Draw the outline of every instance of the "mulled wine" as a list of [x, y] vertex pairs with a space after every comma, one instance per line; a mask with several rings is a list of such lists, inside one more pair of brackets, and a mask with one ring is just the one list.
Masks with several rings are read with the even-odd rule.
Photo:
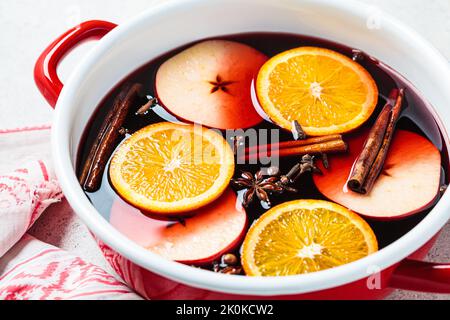
[[[222, 273], [241, 275], [283, 275], [313, 272], [350, 262], [383, 249], [409, 232], [424, 219], [440, 198], [448, 182], [448, 150], [431, 106], [412, 84], [384, 63], [357, 49], [323, 39], [284, 33], [247, 33], [209, 39], [185, 45], [154, 59], [129, 75], [107, 94], [87, 126], [78, 152], [77, 171], [87, 196], [97, 210], [121, 232], [144, 247], [168, 259]], [[196, 157], [188, 152], [195, 142], [182, 140], [187, 136], [202, 141], [201, 153], [210, 152], [214, 161], [185, 164], [187, 157], [191, 162]], [[224, 150], [220, 146], [222, 139], [228, 143]], [[170, 133], [178, 133], [173, 144]], [[195, 123], [203, 125], [196, 130]]]

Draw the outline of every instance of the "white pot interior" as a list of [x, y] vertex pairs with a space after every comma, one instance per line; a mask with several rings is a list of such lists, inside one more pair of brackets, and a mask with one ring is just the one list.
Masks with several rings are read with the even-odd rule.
[[113, 230], [94, 209], [84, 195], [76, 180], [73, 169], [78, 146], [84, 129], [98, 104], [117, 83], [137, 68], [156, 57], [174, 48], [196, 40], [221, 35], [259, 31], [295, 33], [325, 38], [360, 49], [388, 64], [404, 76], [417, 87], [438, 111], [440, 119], [445, 123], [450, 123], [450, 92], [447, 87], [450, 82], [450, 71], [444, 59], [432, 48], [415, 34], [374, 9], [351, 1], [299, 0], [210, 0], [206, 1], [185, 1], [173, 2], [151, 10], [111, 32], [83, 62], [69, 80], [58, 103], [53, 136], [53, 149], [58, 175], [65, 193], [71, 204], [96, 235], [122, 254], [141, 265], [173, 279], [196, 286], [222, 291], [266, 295], [309, 292], [339, 285], [366, 277], [368, 268], [375, 265], [384, 268], [411, 254], [435, 234], [447, 222], [450, 213], [447, 196], [414, 231], [396, 243], [373, 256], [350, 265], [316, 274], [280, 279], [246, 279], [228, 277], [190, 268], [160, 259], [129, 241]]

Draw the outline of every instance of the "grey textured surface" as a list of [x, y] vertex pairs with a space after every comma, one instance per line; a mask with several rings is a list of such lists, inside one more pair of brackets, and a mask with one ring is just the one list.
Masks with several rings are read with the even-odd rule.
[[[41, 50], [60, 34], [80, 21], [91, 19], [102, 19], [120, 23], [156, 3], [164, 1], [144, 0], [123, 1], [119, 0], [1, 0], [0, 5], [0, 111], [0, 128], [6, 128], [51, 123], [51, 111], [36, 89], [33, 81], [32, 72], [34, 63]], [[438, 48], [450, 60], [450, 2], [446, 0], [359, 0], [373, 5], [374, 15], [379, 14], [381, 10], [388, 12], [418, 31]], [[30, 232], [40, 239], [79, 255], [92, 262], [109, 269], [85, 226], [73, 213], [67, 203], [63, 202], [49, 209]], [[428, 257], [430, 261], [443, 262], [450, 262], [450, 224], [448, 224]], [[90, 43], [74, 51], [63, 63], [59, 71], [63, 81], [73, 68], [95, 43]], [[439, 295], [397, 291], [388, 299], [450, 299], [450, 295]]]

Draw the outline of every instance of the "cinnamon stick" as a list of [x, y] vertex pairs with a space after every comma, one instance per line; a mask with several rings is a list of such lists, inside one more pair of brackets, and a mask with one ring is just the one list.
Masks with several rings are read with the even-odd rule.
[[[325, 137], [309, 139], [308, 140], [314, 140], [319, 142], [315, 142], [308, 144], [300, 144], [297, 146], [292, 146], [292, 143], [288, 142], [288, 144], [278, 144], [284, 146], [288, 145], [292, 147], [284, 148], [273, 148], [269, 151], [263, 155], [259, 152], [255, 152], [249, 153], [239, 159], [247, 161], [259, 159], [264, 156], [275, 157], [282, 157], [301, 156], [309, 154], [315, 154], [332, 153], [343, 152], [347, 151], [348, 147], [344, 141], [341, 136], [335, 136], [335, 139], [323, 139], [323, 143], [320, 140]], [[302, 141], [297, 141], [298, 143], [308, 141], [306, 140]]]
[[114, 101], [112, 107], [105, 117], [101, 127], [97, 138], [94, 142], [90, 150], [89, 154], [79, 177], [80, 185], [88, 192], [96, 192], [100, 186], [104, 171], [108, 161], [117, 145], [118, 140], [121, 135], [120, 131], [129, 113], [132, 106], [136, 106], [140, 101], [143, 86], [140, 84], [133, 84], [127, 83], [122, 89]]
[[296, 148], [282, 149], [277, 152], [280, 157], [297, 156], [302, 156], [308, 154], [314, 154], [331, 153], [346, 152], [348, 148], [347, 144], [342, 140], [335, 140], [332, 141], [310, 145], [297, 147]]
[[246, 148], [245, 151], [246, 154], [256, 153], [262, 150], [267, 150], [268, 152], [271, 150], [275, 150], [293, 148], [304, 146], [317, 144], [329, 142], [331, 141], [342, 140], [342, 135], [336, 134], [338, 135], [331, 135], [311, 138], [304, 140], [287, 141], [276, 144], [262, 145], [254, 146]]
[[392, 107], [390, 100], [385, 106], [380, 114], [365, 143], [363, 150], [354, 165], [348, 181], [348, 188], [353, 191], [358, 193], [365, 194], [369, 193], [372, 189], [382, 170], [393, 138], [396, 126], [401, 114], [404, 96], [404, 89], [394, 89], [391, 93], [390, 98], [395, 100], [395, 105]]
[[392, 111], [392, 107], [390, 104], [386, 104], [382, 110], [377, 120], [372, 128], [364, 145], [363, 150], [353, 166], [353, 170], [348, 181], [348, 187], [355, 192], [360, 192], [364, 184], [372, 166], [381, 148]]
[[371, 169], [369, 174], [363, 187], [363, 192], [367, 193], [372, 189], [382, 170], [384, 166], [392, 140], [394, 136], [396, 126], [401, 114], [404, 95], [404, 89], [400, 89], [398, 93], [398, 97], [392, 111], [391, 120], [388, 125], [384, 139], [383, 143]]

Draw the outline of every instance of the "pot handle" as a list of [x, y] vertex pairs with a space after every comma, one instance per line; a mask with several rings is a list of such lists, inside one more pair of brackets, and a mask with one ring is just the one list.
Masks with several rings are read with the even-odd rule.
[[400, 263], [400, 264], [395, 270], [390, 280], [389, 284], [391, 288], [434, 293], [443, 293], [450, 294], [450, 264], [442, 264], [406, 259]]
[[40, 56], [36, 63], [34, 71], [34, 76], [37, 86], [42, 94], [48, 102], [54, 109], [60, 93], [63, 87], [63, 85], [57, 74], [57, 67], [60, 62], [70, 51], [83, 42], [89, 39], [100, 39], [118, 25], [109, 22], [97, 20], [93, 20], [82, 23], [71, 29], [62, 35], [51, 44], [47, 48]]

